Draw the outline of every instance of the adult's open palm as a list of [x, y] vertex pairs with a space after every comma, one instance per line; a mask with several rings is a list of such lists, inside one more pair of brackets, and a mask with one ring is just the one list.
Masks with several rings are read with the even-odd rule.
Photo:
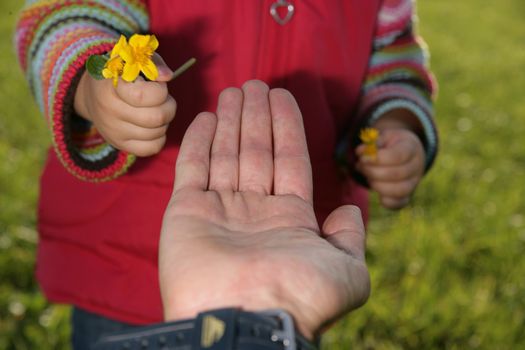
[[369, 295], [369, 276], [364, 260], [364, 229], [359, 210], [350, 206], [339, 207], [329, 216], [320, 230], [313, 211], [312, 198], [312, 177], [301, 114], [292, 94], [282, 89], [271, 90], [261, 81], [249, 81], [241, 89], [229, 88], [221, 92], [216, 113], [200, 113], [186, 132], [178, 158], [174, 191], [164, 217], [160, 246], [159, 263], [161, 290], [166, 320], [194, 317], [197, 312], [215, 308], [239, 306], [247, 310], [282, 308], [293, 314], [301, 333], [312, 338], [324, 325], [363, 303]]

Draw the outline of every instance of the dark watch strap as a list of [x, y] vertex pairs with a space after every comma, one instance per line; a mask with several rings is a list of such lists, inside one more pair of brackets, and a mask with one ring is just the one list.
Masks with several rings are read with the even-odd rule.
[[247, 312], [233, 308], [208, 311], [201, 313], [194, 319], [171, 322], [136, 328], [131, 330], [105, 335], [98, 341], [92, 350], [233, 350], [315, 350], [316, 347], [295, 331], [293, 320], [289, 314], [282, 310], [271, 310], [260, 312]]

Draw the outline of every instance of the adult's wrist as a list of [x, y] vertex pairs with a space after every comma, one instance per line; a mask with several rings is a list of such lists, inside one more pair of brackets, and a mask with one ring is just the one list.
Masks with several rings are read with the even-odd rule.
[[267, 310], [281, 310], [291, 317], [295, 329], [297, 333], [301, 335], [304, 339], [313, 342], [317, 337], [317, 329], [313, 330], [309, 329], [296, 314], [284, 309], [280, 308], [249, 308], [249, 309], [236, 306], [227, 306], [218, 308], [216, 307], [201, 309], [198, 311], [178, 312], [173, 314], [165, 313], [165, 322], [178, 322], [190, 319], [198, 318], [199, 314], [207, 312], [208, 310], [225, 309], [231, 308], [232, 309], [241, 309], [245, 312], [254, 313], [263, 313]]
[[227, 308], [208, 311], [199, 313], [196, 318], [164, 323], [111, 334], [102, 337], [95, 346], [93, 350], [142, 349], [158, 350], [165, 349], [180, 350], [184, 349], [201, 350], [251, 350], [255, 349], [266, 350], [315, 350], [316, 348], [312, 343], [308, 341], [295, 330], [293, 319], [289, 314], [282, 310], [275, 309], [258, 312], [249, 312], [234, 308]]
[[[220, 298], [209, 297], [204, 304], [192, 304], [187, 301], [181, 304], [179, 298], [170, 299], [166, 297], [163, 301], [164, 311], [164, 322], [172, 322], [195, 318], [201, 313], [210, 310], [232, 308], [241, 309], [247, 312], [257, 313], [270, 309], [278, 309], [283, 310], [293, 318], [294, 322], [294, 326], [301, 335], [307, 340], [312, 341], [316, 339], [319, 329], [319, 325], [313, 320], [308, 319], [307, 315], [302, 314], [300, 309], [293, 304], [285, 302], [283, 298], [276, 298], [277, 293], [269, 288], [262, 291], [244, 293], [241, 291], [233, 292], [226, 297]], [[174, 292], [174, 295], [181, 295]]]

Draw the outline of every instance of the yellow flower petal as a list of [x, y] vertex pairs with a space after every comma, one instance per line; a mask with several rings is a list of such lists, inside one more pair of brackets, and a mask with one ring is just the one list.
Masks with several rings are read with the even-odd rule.
[[133, 48], [128, 45], [124, 46], [119, 52], [119, 56], [127, 63], [131, 63], [131, 64], [135, 63], [136, 60], [135, 57], [133, 50]]
[[359, 137], [364, 144], [364, 154], [374, 160], [378, 159], [377, 158], [377, 145], [376, 143], [379, 136], [379, 130], [375, 128], [365, 128], [360, 131]]
[[158, 78], [158, 70], [156, 66], [151, 59], [146, 62], [146, 65], [142, 65], [141, 70], [144, 74], [149, 80], [154, 81]]
[[107, 61], [103, 70], [102, 69], [102, 74], [104, 78], [109, 79], [113, 78], [113, 85], [116, 87], [118, 83], [119, 76], [121, 75], [123, 71], [124, 63], [120, 56], [116, 56], [112, 58], [111, 58]]
[[360, 135], [359, 136], [362, 142], [365, 143], [375, 143], [377, 140], [379, 135], [379, 131], [377, 129], [373, 128], [365, 128], [360, 131]]
[[[148, 80], [156, 80], [159, 74], [156, 65], [151, 59], [155, 51], [159, 45], [157, 38], [153, 35], [149, 35], [133, 34], [127, 43], [125, 36], [121, 36], [111, 53], [111, 58], [106, 67], [109, 71], [105, 73], [108, 77], [122, 76], [123, 80], [130, 82], [134, 81], [142, 71]], [[120, 66], [110, 61], [119, 57]]]
[[128, 46], [125, 36], [121, 35], [118, 42], [115, 45], [111, 52], [110, 57], [111, 58], [115, 58], [113, 57], [119, 56], [121, 51], [126, 49]]
[[137, 63], [126, 63], [123, 70], [122, 79], [128, 82], [133, 82], [138, 76], [140, 72], [140, 65]]
[[113, 74], [109, 69], [105, 68], [102, 71], [102, 73], [103, 77], [107, 79], [112, 78], [113, 78]]
[[364, 155], [368, 157], [372, 160], [374, 161], [377, 160], [377, 146], [374, 144], [370, 145], [365, 145], [364, 151]]
[[129, 45], [135, 48], [142, 47], [147, 47], [150, 40], [151, 35], [147, 35], [133, 34], [129, 41]]
[[154, 52], [159, 46], [159, 42], [155, 35], [151, 35], [150, 40], [148, 45]]

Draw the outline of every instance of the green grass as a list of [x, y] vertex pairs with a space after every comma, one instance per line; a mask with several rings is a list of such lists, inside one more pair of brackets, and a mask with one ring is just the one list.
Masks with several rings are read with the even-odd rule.
[[[522, 91], [525, 87], [525, 25], [523, 21], [524, 0], [504, 0], [490, 2], [481, 0], [419, 0], [420, 30], [431, 48], [433, 69], [440, 83], [437, 117], [441, 135], [441, 150], [435, 166], [422, 183], [411, 207], [398, 212], [390, 212], [379, 208], [375, 197], [368, 238], [368, 260], [371, 272], [373, 291], [368, 303], [336, 325], [324, 338], [325, 349], [512, 349], [525, 348], [525, 168], [525, 101]], [[32, 274], [36, 239], [35, 217], [39, 172], [42, 167], [49, 136], [16, 63], [9, 34], [0, 43], [0, 158], [0, 349], [67, 349], [69, 309], [65, 307], [48, 305], [39, 293]], [[0, 27], [3, 33], [10, 33], [21, 1], [5, 0], [0, 3]]]
[[419, 0], [420, 30], [431, 48], [433, 68], [440, 83], [437, 117], [441, 138], [440, 155], [435, 166], [421, 185], [412, 206], [398, 213], [375, 210], [369, 227], [368, 244], [368, 257], [371, 270], [373, 291], [368, 304], [348, 317], [330, 333], [326, 340], [327, 348], [346, 348], [335, 344], [342, 343], [361, 349], [512, 349], [525, 348], [525, 258], [525, 147], [523, 143], [525, 107], [522, 90], [525, 86], [525, 74], [521, 73], [525, 64], [525, 26], [523, 22], [524, 4], [521, 0], [492, 2], [473, 0]]
[[36, 215], [36, 203], [40, 170], [42, 168], [49, 139], [45, 124], [35, 104], [15, 58], [12, 40], [12, 33], [17, 14], [22, 1], [0, 1], [0, 31], [4, 33], [0, 42], [0, 135], [0, 349], [57, 349], [66, 348], [68, 333], [67, 318], [70, 311], [66, 307], [49, 305], [39, 292], [33, 273], [37, 237], [35, 229]]

